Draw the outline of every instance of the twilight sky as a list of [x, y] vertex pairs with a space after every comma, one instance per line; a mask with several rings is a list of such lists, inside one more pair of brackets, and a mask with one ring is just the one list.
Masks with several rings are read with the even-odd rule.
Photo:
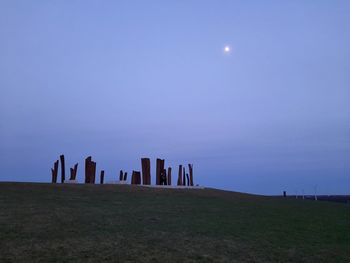
[[[350, 194], [350, 0], [310, 1], [184, 1], [82, 1], [28, 1], [0, 0], [0, 181], [25, 181], [46, 182], [51, 180], [50, 168], [61, 153], [66, 155], [67, 169], [79, 161], [78, 180], [83, 180], [83, 159], [91, 154], [99, 169], [106, 169], [105, 180], [115, 180], [120, 170], [140, 170], [140, 157], [152, 157], [152, 184], [155, 180], [155, 157], [161, 157], [177, 172], [177, 164], [193, 163], [195, 183], [211, 187], [262, 194], [281, 194], [283, 189], [292, 194], [304, 192], [312, 194], [316, 185], [320, 194]], [[226, 55], [223, 51], [225, 45], [231, 45], [231, 53]]]

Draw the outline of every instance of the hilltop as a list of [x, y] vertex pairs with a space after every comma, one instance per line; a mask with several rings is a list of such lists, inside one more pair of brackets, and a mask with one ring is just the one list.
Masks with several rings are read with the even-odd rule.
[[17, 183], [0, 183], [0, 262], [103, 262], [137, 262], [279, 262], [350, 262], [350, 205], [288, 198], [259, 196], [211, 189], [197, 190], [148, 188], [140, 186], [122, 185], [80, 185]]

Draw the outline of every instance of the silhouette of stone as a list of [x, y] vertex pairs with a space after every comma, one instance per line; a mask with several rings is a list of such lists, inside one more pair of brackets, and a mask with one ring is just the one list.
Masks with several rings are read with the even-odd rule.
[[91, 164], [92, 168], [90, 169], [92, 170], [91, 173], [91, 178], [90, 183], [95, 184], [96, 167], [96, 162], [92, 161]]
[[189, 168], [190, 183], [190, 186], [194, 186], [193, 177], [193, 164], [188, 164]]
[[286, 191], [283, 191], [283, 196], [286, 197], [287, 195], [286, 196]]
[[70, 180], [76, 180], [77, 169], [78, 167], [78, 163], [76, 163], [73, 168], [70, 168]]
[[178, 176], [177, 185], [180, 186], [182, 185], [182, 165], [179, 165]]
[[182, 185], [185, 186], [186, 184], [186, 178], [185, 165], [183, 168], [183, 176]]
[[189, 186], [190, 185], [190, 181], [188, 173], [186, 173], [187, 182], [187, 186]]
[[52, 183], [57, 183], [57, 179], [58, 171], [59, 160], [56, 160], [55, 164], [54, 162], [54, 166], [53, 170], [51, 167], [52, 177]]
[[104, 182], [104, 170], [101, 170], [100, 175], [100, 184], [103, 184]]
[[85, 159], [85, 183], [90, 183], [94, 184], [95, 182], [96, 166], [96, 162], [92, 161], [91, 155]]
[[74, 166], [74, 180], [76, 180], [77, 171], [78, 165], [78, 164], [77, 162]]
[[150, 160], [149, 158], [141, 158], [142, 172], [142, 177], [143, 185], [150, 185], [151, 183]]
[[91, 165], [92, 157], [90, 156], [86, 158], [85, 161], [85, 183], [90, 183], [90, 178], [91, 170], [90, 172], [91, 167], [90, 167]]
[[123, 181], [127, 181], [127, 172], [125, 172], [124, 175]]
[[167, 182], [168, 185], [171, 185], [171, 174], [172, 168], [170, 167], [168, 167]]
[[123, 172], [124, 171], [120, 170], [119, 181], [123, 181]]
[[137, 171], [133, 171], [132, 173], [131, 184], [136, 185], [140, 185], [141, 183], [141, 172]]
[[156, 161], [156, 185], [160, 185], [160, 180], [161, 174], [164, 169], [164, 164], [165, 160], [163, 159], [161, 159], [157, 158]]
[[61, 183], [64, 183], [65, 179], [65, 160], [64, 155], [60, 155], [61, 167]]

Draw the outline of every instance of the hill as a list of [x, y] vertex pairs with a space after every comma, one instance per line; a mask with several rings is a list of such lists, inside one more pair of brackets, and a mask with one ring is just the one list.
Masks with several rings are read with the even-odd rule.
[[345, 204], [276, 197], [265, 197], [211, 189], [197, 190], [157, 189], [125, 185], [75, 185], [20, 183], [0, 183], [0, 262], [136, 262], [319, 262], [350, 262], [350, 206]]

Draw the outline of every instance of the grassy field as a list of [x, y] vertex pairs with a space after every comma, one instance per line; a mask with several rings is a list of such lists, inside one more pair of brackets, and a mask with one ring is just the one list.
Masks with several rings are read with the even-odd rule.
[[285, 199], [278, 197], [264, 197], [210, 189], [202, 190], [153, 189], [141, 187], [106, 185], [63, 185], [19, 183], [0, 183], [0, 262], [166, 262], [350, 262], [350, 205], [306, 200]]

